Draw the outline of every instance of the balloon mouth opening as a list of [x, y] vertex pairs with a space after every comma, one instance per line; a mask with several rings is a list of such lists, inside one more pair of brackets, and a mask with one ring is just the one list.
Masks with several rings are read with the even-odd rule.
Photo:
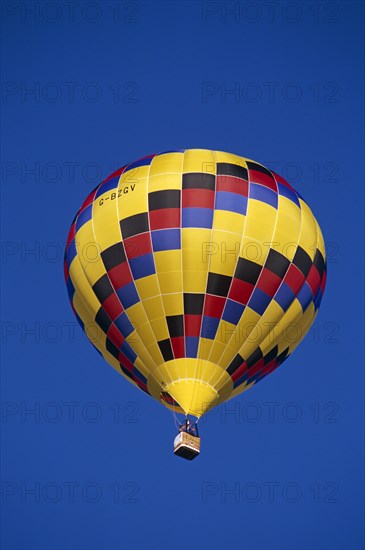
[[165, 362], [154, 369], [147, 380], [147, 386], [150, 394], [162, 404], [171, 410], [186, 415], [191, 415], [199, 418], [204, 414], [221, 402], [227, 400], [231, 394], [233, 387], [232, 380], [227, 372], [215, 363], [199, 358], [180, 358]]
[[171, 383], [160, 393], [160, 400], [164, 404], [176, 411], [186, 415], [190, 415], [199, 418], [218, 403], [219, 395], [216, 389], [202, 380], [189, 378], [182, 378]]
[[[174, 400], [172, 396], [166, 391], [162, 391], [160, 397], [160, 402], [167, 408], [172, 411], [177, 415], [183, 415], [187, 419], [191, 419], [189, 420], [194, 423], [200, 418], [192, 414], [187, 414], [182, 408], [178, 402]], [[183, 423], [183, 419], [176, 418]]]
[[160, 399], [163, 404], [168, 406], [172, 408], [178, 412], [184, 413], [179, 404], [168, 392], [164, 391], [162, 391], [160, 395]]

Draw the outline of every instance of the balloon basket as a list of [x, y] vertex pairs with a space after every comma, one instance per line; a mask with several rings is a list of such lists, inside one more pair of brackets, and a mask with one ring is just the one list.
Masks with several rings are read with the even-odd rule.
[[174, 438], [174, 454], [183, 458], [187, 460], [192, 460], [196, 458], [200, 453], [200, 437], [191, 435], [191, 434], [185, 432], [181, 432]]

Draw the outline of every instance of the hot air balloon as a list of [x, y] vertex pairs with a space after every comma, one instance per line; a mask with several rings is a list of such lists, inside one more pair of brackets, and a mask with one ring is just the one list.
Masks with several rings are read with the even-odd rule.
[[308, 331], [315, 318], [323, 295], [326, 278], [325, 246], [320, 228], [306, 201], [282, 177], [254, 161], [230, 153], [200, 149], [170, 151], [144, 157], [117, 170], [90, 193], [75, 216], [68, 237], [65, 255], [65, 276], [70, 302], [75, 315], [88, 337], [107, 362], [133, 384], [168, 408], [186, 416], [175, 442], [175, 454], [191, 459], [199, 454], [200, 444], [195, 420], [217, 405], [237, 396], [271, 373], [286, 360]]

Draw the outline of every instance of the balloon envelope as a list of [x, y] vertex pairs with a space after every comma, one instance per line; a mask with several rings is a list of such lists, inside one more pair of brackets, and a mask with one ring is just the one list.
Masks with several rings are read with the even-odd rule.
[[321, 230], [309, 207], [300, 195], [281, 177], [258, 163], [236, 155], [217, 151], [192, 149], [151, 155], [121, 168], [93, 190], [81, 206], [70, 229], [65, 256], [65, 277], [73, 311], [92, 343], [109, 363], [132, 383], [169, 408], [199, 417], [216, 405], [241, 393], [272, 372], [287, 358], [309, 329], [318, 311], [326, 280], [325, 250]]

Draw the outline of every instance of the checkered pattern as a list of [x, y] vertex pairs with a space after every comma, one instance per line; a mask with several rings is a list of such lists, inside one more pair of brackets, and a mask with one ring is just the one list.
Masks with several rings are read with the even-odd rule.
[[[73, 311], [94, 345], [111, 364], [145, 392], [149, 393], [149, 380], [163, 363], [181, 358], [202, 359], [212, 362], [228, 373], [232, 383], [232, 395], [236, 395], [274, 370], [288, 357], [313, 322], [324, 292], [326, 277], [326, 265], [323, 239], [318, 225], [307, 205], [296, 191], [282, 178], [259, 164], [231, 154], [201, 150], [185, 150], [151, 155], [123, 167], [98, 186], [85, 200], [71, 225], [65, 253], [65, 278]], [[161, 386], [161, 401], [168, 406], [178, 407], [176, 402]], [[295, 339], [286, 337], [294, 325], [299, 334]], [[96, 326], [96, 336], [89, 331], [91, 325]]]

